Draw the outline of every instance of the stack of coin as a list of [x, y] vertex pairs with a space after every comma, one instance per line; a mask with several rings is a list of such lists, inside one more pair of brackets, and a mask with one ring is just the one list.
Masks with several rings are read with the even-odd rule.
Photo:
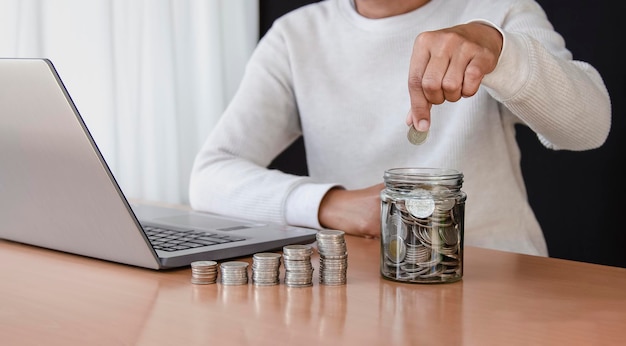
[[285, 277], [284, 281], [287, 286], [292, 287], [305, 287], [312, 286], [313, 268], [311, 262], [311, 257], [313, 250], [310, 245], [288, 245], [283, 247], [283, 255], [285, 270]]
[[194, 284], [212, 284], [216, 283], [217, 279], [217, 262], [208, 260], [206, 261], [195, 261], [191, 263], [192, 276], [191, 281]]
[[278, 285], [280, 281], [280, 264], [281, 254], [277, 253], [265, 252], [263, 253], [257, 253], [253, 255], [252, 274], [252, 280], [255, 285], [260, 286]]
[[249, 265], [247, 262], [239, 261], [231, 261], [227, 262], [224, 262], [220, 264], [221, 283], [224, 285], [243, 285], [248, 283], [248, 273], [247, 269]]
[[318, 249], [320, 256], [320, 274], [319, 279], [321, 284], [328, 285], [342, 285], [347, 283], [347, 259], [348, 257], [347, 248], [343, 231], [337, 230], [322, 230], [317, 233], [317, 239]]

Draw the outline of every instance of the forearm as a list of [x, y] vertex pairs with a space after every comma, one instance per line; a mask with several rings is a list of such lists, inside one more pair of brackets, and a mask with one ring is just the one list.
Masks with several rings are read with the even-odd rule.
[[342, 188], [335, 188], [330, 190], [321, 201], [319, 212], [319, 219], [322, 226], [326, 228], [342, 230], [348, 234], [369, 237], [380, 237], [380, 193], [385, 185], [381, 183], [367, 188], [355, 190], [346, 190]]
[[540, 136], [546, 146], [556, 149], [581, 150], [593, 149], [603, 144], [609, 132], [611, 116], [611, 107], [608, 93], [598, 72], [591, 66], [585, 63], [561, 58], [551, 54], [540, 42], [522, 35], [508, 34], [506, 38], [506, 45], [499, 65], [491, 75], [487, 75], [483, 82], [493, 96], [501, 102]]

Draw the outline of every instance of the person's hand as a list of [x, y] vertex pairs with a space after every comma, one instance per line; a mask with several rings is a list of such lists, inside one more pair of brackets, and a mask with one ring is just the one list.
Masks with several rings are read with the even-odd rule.
[[380, 193], [384, 188], [384, 184], [382, 183], [367, 188], [356, 190], [347, 190], [336, 188], [329, 191], [322, 200], [319, 211], [319, 220], [321, 225], [326, 228], [341, 230], [348, 234], [356, 235], [371, 238], [376, 238], [380, 237], [381, 230], [380, 219], [381, 209]]
[[410, 63], [409, 76], [409, 91], [411, 103], [411, 107], [406, 120], [407, 125], [412, 125], [419, 131], [427, 131], [430, 126], [430, 112], [432, 105], [441, 104], [445, 101], [456, 102], [462, 97], [473, 96], [477, 91], [484, 76], [495, 69], [503, 44], [503, 38], [498, 30], [486, 24], [475, 22], [438, 30], [421, 33], [415, 40]]

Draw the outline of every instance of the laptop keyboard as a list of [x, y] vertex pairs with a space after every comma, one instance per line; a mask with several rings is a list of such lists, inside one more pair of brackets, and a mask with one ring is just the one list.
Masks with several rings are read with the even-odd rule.
[[171, 252], [194, 248], [221, 244], [246, 240], [246, 238], [236, 236], [224, 235], [209, 232], [192, 230], [188, 231], [183, 231], [150, 226], [143, 226], [144, 231], [155, 250], [159, 250]]

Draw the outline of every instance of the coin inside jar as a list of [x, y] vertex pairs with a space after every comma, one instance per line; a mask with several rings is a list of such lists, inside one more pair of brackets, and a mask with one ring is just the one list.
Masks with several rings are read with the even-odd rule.
[[396, 237], [390, 241], [387, 248], [388, 252], [387, 255], [390, 260], [396, 263], [402, 262], [406, 255], [406, 247], [403, 239], [399, 237]]
[[405, 200], [405, 206], [411, 215], [417, 218], [426, 218], [432, 215], [435, 209], [435, 203], [430, 193], [424, 189], [416, 188], [411, 193], [411, 197]]

